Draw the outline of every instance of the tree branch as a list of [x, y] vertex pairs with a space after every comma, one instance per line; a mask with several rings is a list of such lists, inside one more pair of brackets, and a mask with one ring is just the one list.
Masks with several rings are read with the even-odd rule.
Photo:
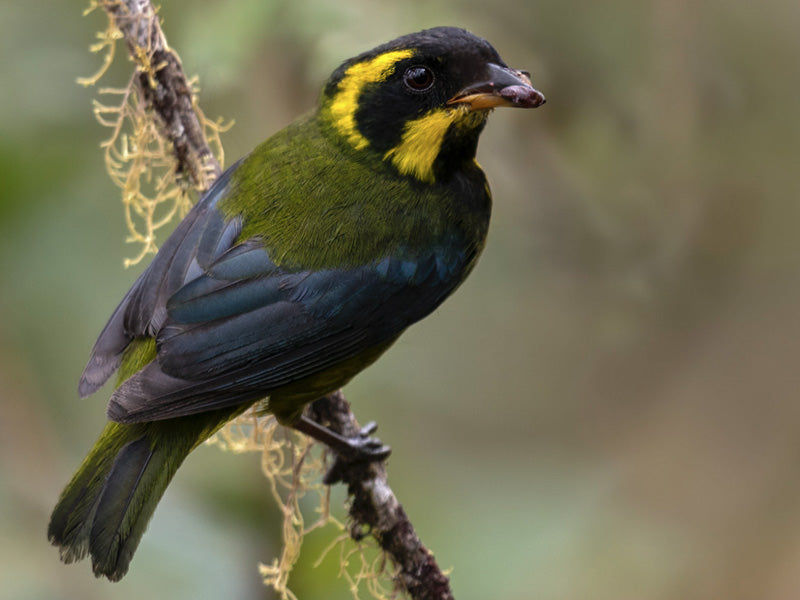
[[123, 36], [130, 55], [137, 67], [139, 84], [144, 100], [157, 116], [163, 135], [172, 145], [178, 166], [177, 175], [189, 178], [194, 187], [201, 192], [206, 190], [221, 173], [221, 168], [205, 138], [200, 120], [194, 109], [192, 88], [185, 75], [179, 59], [176, 54], [168, 45], [150, 0], [99, 0], [98, 4], [108, 13]]
[[[205, 191], [222, 171], [205, 138], [200, 120], [194, 109], [192, 91], [176, 54], [169, 48], [150, 0], [97, 0], [97, 4], [108, 13], [122, 34], [139, 74], [138, 80], [145, 102], [157, 117], [162, 134], [172, 145], [178, 165], [177, 174], [188, 178], [200, 192]], [[419, 539], [402, 506], [389, 486], [385, 466], [382, 462], [362, 463], [338, 459], [332, 478], [346, 483], [351, 498], [349, 534], [356, 542], [368, 535], [373, 536], [399, 570], [396, 584], [415, 600], [452, 600], [448, 578], [442, 573], [432, 555]], [[358, 436], [360, 428], [342, 392], [337, 391], [312, 403], [305, 413], [318, 423], [348, 437]]]
[[[363, 539], [366, 533], [373, 536], [399, 569], [397, 584], [415, 600], [453, 600], [448, 578], [443, 574], [430, 551], [423, 545], [407, 515], [388, 483], [386, 468], [384, 462], [346, 462], [341, 460], [336, 462], [335, 473], [329, 473], [329, 478], [344, 482], [352, 499], [349, 512], [350, 519], [349, 534], [356, 541]], [[307, 408], [306, 415], [318, 422], [347, 437], [356, 437], [361, 429], [343, 394], [340, 390], [315, 401]]]

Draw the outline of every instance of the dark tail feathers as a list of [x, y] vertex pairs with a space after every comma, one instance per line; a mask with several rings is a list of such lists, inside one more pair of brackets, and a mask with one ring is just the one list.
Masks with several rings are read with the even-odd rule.
[[60, 547], [61, 559], [68, 564], [91, 555], [95, 575], [117, 581], [123, 577], [157, 504], [176, 470], [192, 447], [163, 447], [165, 439], [153, 436], [147, 425], [134, 425], [128, 426], [109, 423], [96, 444], [62, 494], [52, 514], [47, 537], [55, 545]]
[[116, 582], [124, 576], [153, 512], [177, 469], [191, 450], [244, 408], [244, 406], [190, 416], [177, 419], [127, 425], [109, 423], [94, 446], [64, 490], [52, 514], [48, 530], [48, 539], [60, 549], [61, 559], [68, 564], [91, 555], [94, 574]]

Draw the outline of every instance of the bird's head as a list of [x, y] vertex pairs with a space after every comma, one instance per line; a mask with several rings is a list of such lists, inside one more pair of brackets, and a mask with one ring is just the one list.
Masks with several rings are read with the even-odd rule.
[[532, 108], [545, 102], [544, 96], [532, 87], [528, 72], [510, 69], [488, 42], [462, 29], [447, 27], [438, 27], [398, 38], [345, 62], [332, 75], [324, 89], [320, 115], [333, 131], [357, 151], [377, 153], [402, 175], [411, 177], [425, 183], [433, 183], [442, 175], [474, 159], [478, 139], [491, 109], [502, 106]]

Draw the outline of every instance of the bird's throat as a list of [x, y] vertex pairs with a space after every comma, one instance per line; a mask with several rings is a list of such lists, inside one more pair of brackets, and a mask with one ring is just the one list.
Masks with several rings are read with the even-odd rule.
[[[486, 119], [486, 113], [469, 111], [465, 106], [464, 107], [440, 108], [432, 110], [421, 117], [408, 122], [404, 128], [400, 143], [384, 153], [384, 160], [389, 161], [401, 175], [411, 176], [421, 182], [431, 184], [436, 182], [437, 164], [441, 164], [444, 151], [452, 149], [445, 143], [448, 139], [465, 137], [473, 132], [476, 139]], [[461, 157], [467, 160], [474, 158], [475, 144], [469, 144], [472, 155]], [[464, 144], [468, 140], [459, 140]]]

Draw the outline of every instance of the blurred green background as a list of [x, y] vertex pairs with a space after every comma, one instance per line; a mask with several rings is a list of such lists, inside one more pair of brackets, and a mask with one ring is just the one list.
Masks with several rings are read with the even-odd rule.
[[[464, 599], [779, 599], [800, 597], [800, 237], [800, 116], [800, 46], [798, 1], [554, 0], [328, 1], [162, 0], [163, 27], [189, 73], [201, 76], [201, 104], [209, 116], [235, 119], [236, 126], [223, 137], [229, 162], [315, 104], [323, 79], [341, 60], [400, 34], [439, 24], [462, 25], [489, 39], [512, 66], [528, 69], [549, 103], [536, 111], [497, 111], [483, 136], [478, 158], [489, 174], [496, 203], [489, 244], [473, 276], [441, 310], [405, 335], [392, 351], [346, 390], [361, 421], [378, 420], [382, 439], [393, 447], [390, 482], [442, 566], [451, 568], [455, 597]], [[44, 536], [49, 510], [103, 424], [107, 392], [79, 401], [75, 385], [97, 333], [140, 269], [121, 267], [137, 250], [126, 244], [119, 194], [105, 174], [98, 143], [108, 135], [90, 113], [96, 90], [79, 88], [74, 79], [94, 73], [102, 59], [87, 50], [106, 20], [99, 10], [82, 19], [83, 1], [3, 3], [0, 7], [0, 274], [0, 532], [0, 597], [9, 599], [267, 598], [255, 566], [277, 555], [278, 515], [255, 456], [233, 456], [205, 446], [191, 456], [162, 501], [127, 576], [119, 585], [93, 579], [89, 564], [63, 566]], [[315, 571], [310, 566], [334, 534], [330, 529], [308, 539], [292, 584], [301, 599], [350, 597], [331, 560]], [[104, 85], [124, 85], [130, 68], [122, 49]]]

